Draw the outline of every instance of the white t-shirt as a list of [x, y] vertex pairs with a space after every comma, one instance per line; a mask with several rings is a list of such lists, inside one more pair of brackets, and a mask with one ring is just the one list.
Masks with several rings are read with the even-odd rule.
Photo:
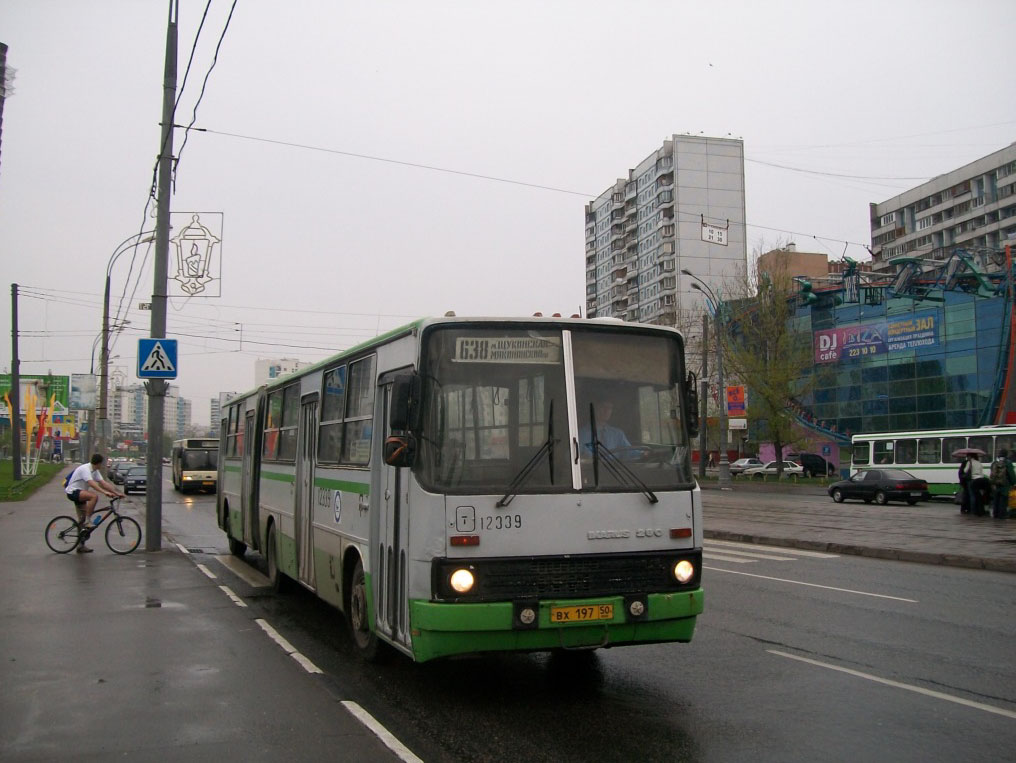
[[103, 480], [100, 472], [89, 463], [85, 463], [77, 467], [73, 473], [69, 482], [65, 490], [66, 494], [71, 494], [76, 490], [80, 490], [88, 488], [88, 481], [93, 480], [99, 485]]
[[977, 459], [971, 459], [968, 461], [967, 474], [973, 479], [977, 479], [983, 477], [983, 464]]

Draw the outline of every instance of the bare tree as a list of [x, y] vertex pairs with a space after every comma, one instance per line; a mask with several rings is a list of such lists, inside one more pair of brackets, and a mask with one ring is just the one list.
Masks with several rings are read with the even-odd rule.
[[807, 389], [812, 377], [806, 373], [813, 365], [811, 332], [797, 330], [793, 321], [797, 300], [795, 281], [783, 262], [762, 271], [758, 269], [756, 249], [753, 265], [746, 269], [725, 302], [725, 336], [724, 360], [732, 372], [748, 389], [747, 416], [757, 424], [765, 423], [763, 434], [775, 446], [778, 476], [782, 477], [782, 456], [785, 445], [796, 445], [799, 436], [794, 424], [796, 401]]

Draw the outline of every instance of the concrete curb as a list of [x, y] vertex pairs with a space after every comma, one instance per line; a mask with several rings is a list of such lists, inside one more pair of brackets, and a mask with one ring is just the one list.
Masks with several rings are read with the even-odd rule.
[[1016, 573], [1016, 561], [1001, 559], [987, 559], [973, 556], [914, 551], [849, 544], [811, 541], [718, 530], [706, 530], [703, 535], [708, 539], [725, 540], [848, 555], [854, 555], [872, 558], [929, 564], [1012, 573]]

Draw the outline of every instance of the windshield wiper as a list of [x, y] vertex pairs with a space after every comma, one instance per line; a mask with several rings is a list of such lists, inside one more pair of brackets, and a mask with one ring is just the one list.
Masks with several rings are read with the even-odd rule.
[[[620, 459], [608, 448], [594, 436], [594, 454], [602, 454], [604, 468], [619, 482], [635, 488], [645, 495], [651, 503], [657, 503], [658, 499], [651, 489]], [[594, 469], [594, 483], [599, 487], [598, 469]], [[594, 467], [598, 460], [594, 458]]]
[[550, 484], [554, 485], [554, 463], [553, 450], [556, 442], [554, 434], [553, 401], [549, 404], [548, 435], [547, 439], [533, 456], [522, 468], [510, 483], [505, 494], [495, 505], [499, 508], [508, 506], [545, 456], [548, 461], [550, 472], [549, 478]]
[[644, 494], [651, 503], [658, 503], [658, 498], [649, 487], [607, 447], [598, 439], [594, 405], [590, 403], [590, 430], [593, 460], [594, 485], [599, 488], [599, 469], [600, 457], [602, 453], [604, 466], [618, 482], [634, 487]]

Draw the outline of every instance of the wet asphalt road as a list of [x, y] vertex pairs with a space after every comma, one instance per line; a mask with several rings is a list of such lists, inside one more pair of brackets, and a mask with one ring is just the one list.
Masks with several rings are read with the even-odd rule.
[[[706, 541], [706, 606], [693, 643], [602, 650], [561, 660], [544, 655], [512, 655], [462, 659], [416, 665], [397, 655], [381, 666], [362, 664], [353, 652], [343, 616], [302, 590], [278, 596], [233, 577], [214, 557], [225, 552], [225, 539], [214, 524], [214, 496], [181, 498], [167, 488], [163, 518], [171, 538], [197, 552], [194, 560], [216, 568], [257, 617], [264, 617], [323, 671], [335, 694], [358, 701], [419, 757], [427, 761], [502, 760], [570, 761], [607, 760], [785, 761], [790, 760], [1007, 760], [1016, 748], [1016, 611], [1011, 574], [830, 555]], [[794, 497], [818, 508], [829, 499]], [[256, 568], [263, 561], [254, 553], [246, 558]]]

